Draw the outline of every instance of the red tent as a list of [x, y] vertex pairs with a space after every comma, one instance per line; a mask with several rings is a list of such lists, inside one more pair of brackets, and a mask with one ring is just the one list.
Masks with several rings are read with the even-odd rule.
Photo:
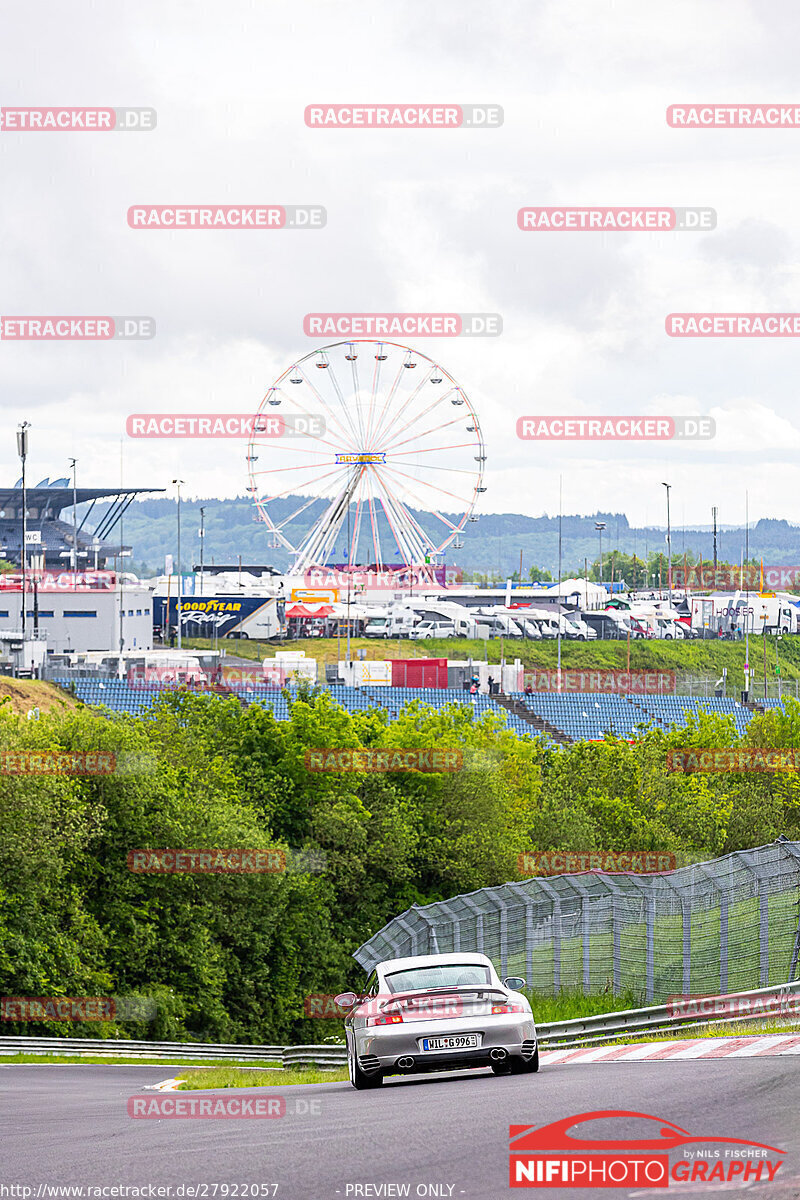
[[287, 609], [285, 614], [287, 618], [293, 618], [308, 619], [318, 617], [324, 618], [330, 616], [333, 612], [333, 607], [325, 604], [307, 606], [299, 603], [296, 603]]

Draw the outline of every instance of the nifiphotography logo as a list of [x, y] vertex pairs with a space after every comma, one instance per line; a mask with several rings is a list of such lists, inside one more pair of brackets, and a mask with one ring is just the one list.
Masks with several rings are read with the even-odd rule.
[[[666, 1188], [672, 1183], [737, 1184], [741, 1186], [771, 1182], [782, 1164], [785, 1151], [755, 1141], [711, 1135], [695, 1136], [671, 1122], [649, 1114], [620, 1110], [601, 1110], [574, 1115], [541, 1127], [510, 1125], [510, 1186], [542, 1188], [584, 1187], [628, 1188]], [[586, 1129], [575, 1133], [576, 1127], [602, 1121], [605, 1138], [586, 1137]], [[639, 1136], [629, 1136], [632, 1125]]]

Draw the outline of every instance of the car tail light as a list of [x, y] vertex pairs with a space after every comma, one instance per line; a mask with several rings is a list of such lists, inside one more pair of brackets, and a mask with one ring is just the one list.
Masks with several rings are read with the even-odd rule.
[[521, 1013], [526, 1011], [525, 1007], [521, 1004], [517, 1003], [507, 1003], [503, 1004], [493, 1004], [491, 1008], [492, 1015], [515, 1013]]
[[402, 1015], [396, 1013], [394, 1014], [386, 1014], [379, 1016], [374, 1016], [366, 1018], [366, 1026], [370, 1027], [392, 1025], [404, 1022]]

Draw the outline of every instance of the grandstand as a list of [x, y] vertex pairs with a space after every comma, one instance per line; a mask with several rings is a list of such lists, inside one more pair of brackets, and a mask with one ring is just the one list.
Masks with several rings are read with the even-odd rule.
[[[493, 712], [519, 736], [541, 736], [531, 723], [508, 711], [493, 698], [486, 695], [470, 696], [460, 689], [364, 687], [357, 688], [342, 684], [331, 684], [325, 689], [347, 712], [356, 713], [375, 708], [384, 708], [390, 719], [396, 719], [404, 707], [415, 700], [436, 708], [454, 703], [470, 706], [479, 718], [486, 712]], [[91, 705], [102, 705], [113, 711], [137, 716], [144, 714], [161, 692], [171, 689], [169, 684], [153, 683], [129, 683], [126, 679], [53, 678], [54, 683], [71, 691], [79, 701]], [[256, 703], [270, 709], [278, 720], [288, 720], [290, 703], [282, 689], [245, 683], [213, 687], [210, 691], [234, 696], [245, 704]]]
[[[74, 541], [77, 540], [77, 564], [79, 568], [92, 567], [105, 568], [116, 556], [129, 553], [131, 548], [109, 539], [128, 507], [138, 495], [164, 491], [164, 488], [71, 488], [66, 477], [51, 482], [48, 477], [26, 490], [27, 528], [29, 533], [40, 532], [41, 542], [35, 546], [36, 554], [45, 554], [45, 570], [68, 569]], [[21, 480], [12, 488], [0, 489], [0, 552], [10, 562], [21, 564], [22, 520], [22, 491]], [[65, 521], [61, 515], [63, 510], [72, 508], [74, 500], [79, 508], [89, 505], [77, 518], [77, 539], [75, 539], [72, 512]], [[90, 518], [98, 500], [111, 500], [110, 504], [103, 508], [93, 528], [89, 528]], [[29, 555], [35, 547], [29, 546]]]
[[749, 708], [730, 698], [720, 697], [624, 695], [612, 695], [605, 693], [564, 693], [538, 692], [517, 697], [531, 711], [573, 741], [602, 739], [607, 732], [629, 739], [638, 735], [642, 726], [653, 725], [667, 730], [673, 726], [682, 727], [690, 714], [695, 715], [702, 711], [733, 718], [738, 736], [743, 734], [754, 714]]
[[[486, 712], [496, 713], [517, 735], [565, 742], [601, 740], [608, 733], [631, 740], [650, 725], [664, 729], [684, 725], [688, 716], [703, 711], [733, 719], [737, 735], [742, 736], [754, 714], [749, 708], [729, 698], [718, 697], [610, 695], [606, 693], [515, 693], [511, 696], [467, 695], [461, 688], [355, 687], [335, 682], [324, 689], [348, 712], [355, 713], [375, 708], [384, 709], [391, 720], [397, 719], [404, 707], [415, 701], [437, 708], [459, 703], [472, 708], [478, 718]], [[141, 715], [169, 684], [137, 683], [114, 679], [58, 678], [52, 681], [72, 691], [78, 700], [90, 705], [102, 705], [113, 711]], [[239, 682], [209, 689], [236, 697], [244, 704], [257, 703], [269, 709], [279, 721], [289, 719], [291, 702], [284, 689]], [[767, 708], [779, 705], [782, 701], [765, 701]]]

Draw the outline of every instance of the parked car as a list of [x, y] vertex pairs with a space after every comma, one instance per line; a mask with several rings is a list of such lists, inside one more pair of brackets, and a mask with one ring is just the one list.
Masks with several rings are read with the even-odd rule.
[[519, 977], [509, 977], [501, 982], [490, 959], [482, 954], [457, 952], [393, 959], [382, 962], [371, 973], [361, 993], [346, 992], [335, 997], [337, 1005], [347, 1010], [345, 1031], [350, 1082], [358, 1091], [380, 1086], [387, 1075], [453, 1070], [461, 1068], [490, 1067], [496, 1075], [532, 1073], [540, 1069], [536, 1028], [530, 1004], [520, 990], [527, 982]]
[[424, 621], [409, 631], [409, 638], [413, 640], [423, 640], [437, 638], [451, 638], [456, 636], [455, 626], [449, 622]]
[[657, 635], [658, 638], [668, 640], [681, 640], [685, 635], [684, 629], [679, 622], [671, 618], [661, 617], [656, 617]]

